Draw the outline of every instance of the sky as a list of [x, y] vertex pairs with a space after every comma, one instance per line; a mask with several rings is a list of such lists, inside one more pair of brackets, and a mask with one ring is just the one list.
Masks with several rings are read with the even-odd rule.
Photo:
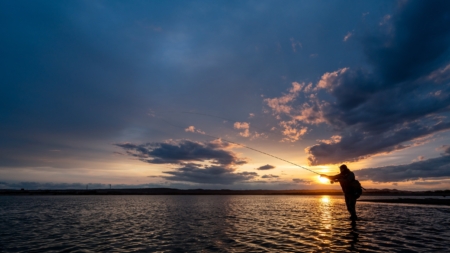
[[450, 1], [300, 1], [90, 1], [0, 1], [1, 43], [0, 82], [0, 188], [54, 189], [77, 188], [98, 188], [163, 187], [188, 189], [339, 189], [336, 185], [321, 182], [315, 173], [337, 175], [339, 165], [346, 164], [366, 188], [416, 190], [450, 189]]

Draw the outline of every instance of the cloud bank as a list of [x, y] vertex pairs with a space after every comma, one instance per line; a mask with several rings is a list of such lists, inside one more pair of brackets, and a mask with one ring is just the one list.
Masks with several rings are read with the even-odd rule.
[[236, 166], [241, 165], [247, 162], [243, 159], [238, 158], [236, 154], [231, 151], [224, 149], [229, 147], [229, 144], [218, 141], [203, 143], [186, 140], [174, 141], [160, 143], [147, 143], [143, 144], [119, 143], [114, 145], [125, 150], [127, 155], [134, 157], [144, 162], [155, 164], [170, 164], [179, 166], [171, 171], [162, 171], [166, 175], [160, 177], [170, 181], [175, 181], [208, 184], [222, 184], [227, 185], [250, 180], [255, 178], [259, 175], [254, 172], [236, 172]]
[[374, 182], [391, 182], [412, 181], [422, 179], [428, 179], [437, 178], [450, 177], [450, 155], [446, 155], [441, 157], [430, 159], [423, 161], [414, 162], [410, 164], [394, 166], [390, 166], [374, 168], [370, 168], [361, 170], [354, 171], [359, 180], [370, 180]]
[[282, 133], [294, 142], [302, 135], [292, 137], [288, 127], [301, 131], [307, 125], [328, 124], [341, 139], [320, 142], [307, 148], [309, 165], [335, 164], [350, 161], [357, 161], [374, 155], [388, 153], [404, 149], [421, 143], [420, 139], [438, 132], [450, 130], [450, 122], [447, 116], [450, 110], [450, 63], [449, 59], [450, 35], [450, 1], [410, 1], [403, 4], [388, 18], [384, 18], [370, 34], [359, 36], [368, 65], [364, 68], [343, 68], [323, 74], [320, 80], [314, 85], [300, 85], [295, 82], [288, 93], [278, 98], [272, 98], [264, 100], [286, 132]]
[[205, 143], [207, 144], [185, 140], [177, 142], [157, 143], [134, 144], [130, 143], [119, 143], [115, 145], [124, 149], [128, 155], [135, 157], [144, 162], [156, 164], [181, 164], [187, 162], [198, 162], [209, 161], [213, 164], [225, 166], [245, 164], [246, 161], [238, 159], [237, 157], [233, 152], [221, 149], [223, 144], [215, 142]]

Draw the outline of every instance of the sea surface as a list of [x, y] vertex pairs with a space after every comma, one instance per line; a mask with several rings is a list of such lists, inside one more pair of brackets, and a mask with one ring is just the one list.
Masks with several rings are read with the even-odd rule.
[[450, 252], [450, 207], [397, 204], [369, 203], [358, 202], [357, 211], [360, 219], [354, 223], [350, 222], [343, 198], [339, 196], [237, 196], [232, 196], [0, 196], [0, 252], [351, 252]]

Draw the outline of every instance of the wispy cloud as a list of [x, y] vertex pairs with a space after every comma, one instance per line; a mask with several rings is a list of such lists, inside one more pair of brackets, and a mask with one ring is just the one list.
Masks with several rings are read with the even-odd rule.
[[293, 38], [290, 39], [291, 42], [291, 46], [294, 53], [298, 51], [297, 50], [302, 48], [302, 43], [301, 43]]
[[308, 185], [311, 184], [311, 181], [297, 178], [295, 178], [291, 180], [294, 181], [292, 182], [299, 184], [304, 184]]
[[346, 42], [349, 38], [350, 40], [350, 38], [353, 34], [350, 32], [349, 32], [344, 36], [343, 41]]

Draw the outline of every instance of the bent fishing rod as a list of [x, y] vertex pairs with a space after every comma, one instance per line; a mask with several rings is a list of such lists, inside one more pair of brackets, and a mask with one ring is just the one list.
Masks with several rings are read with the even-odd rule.
[[320, 174], [314, 171], [302, 166], [284, 159], [270, 154], [256, 149], [242, 144], [231, 141], [218, 137], [206, 134], [207, 133], [198, 133], [203, 135], [208, 136], [215, 139], [219, 139], [226, 142], [238, 145], [251, 150], [261, 153], [266, 155], [277, 159], [283, 161], [301, 168], [309, 171], [318, 175], [320, 175]]
[[[255, 151], [277, 159], [288, 163], [301, 168], [305, 170], [309, 171], [318, 175], [320, 175], [320, 174], [312, 170], [305, 167], [289, 161], [284, 159], [270, 154], [256, 149], [245, 145], [243, 144], [231, 141], [218, 137], [207, 134], [203, 132], [196, 131], [192, 132], [195, 133], [207, 136], [212, 138], [217, 139], [230, 143], [241, 146], [248, 149]], [[186, 129], [184, 127], [178, 126], [177, 126], [158, 116], [159, 120], [160, 119], [166, 123], [175, 127]]]

